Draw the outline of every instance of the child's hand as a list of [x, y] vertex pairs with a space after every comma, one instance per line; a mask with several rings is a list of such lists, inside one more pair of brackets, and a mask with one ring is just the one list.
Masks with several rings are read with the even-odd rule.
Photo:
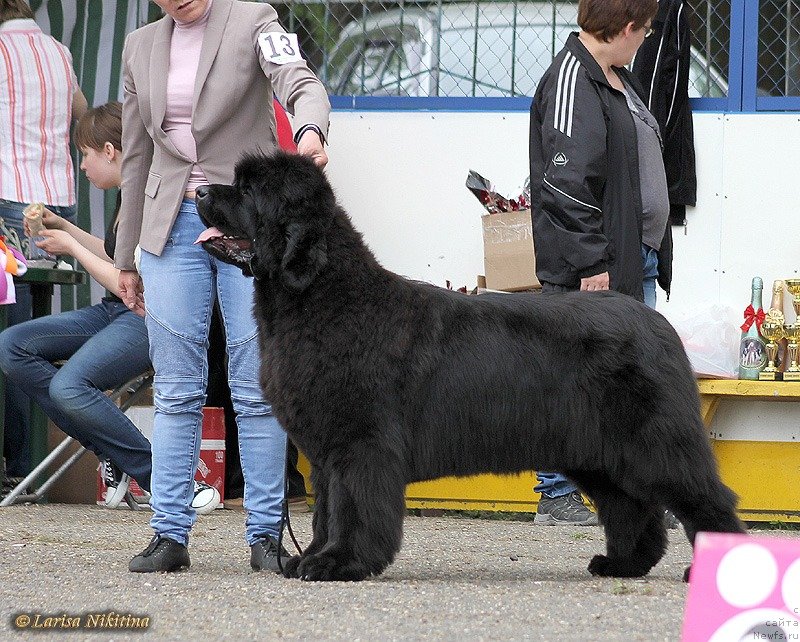
[[61, 230], [65, 222], [65, 219], [51, 211], [46, 208], [44, 208], [42, 219], [42, 222], [46, 228], [50, 229], [54, 229]]
[[41, 233], [42, 240], [35, 241], [35, 245], [39, 248], [44, 250], [51, 255], [73, 255], [73, 249], [76, 242], [74, 238], [68, 233], [62, 230], [44, 229]]

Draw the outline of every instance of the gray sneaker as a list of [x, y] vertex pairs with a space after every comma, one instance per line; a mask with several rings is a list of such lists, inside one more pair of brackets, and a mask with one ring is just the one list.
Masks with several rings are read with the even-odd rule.
[[540, 499], [534, 521], [535, 524], [544, 525], [559, 525], [592, 526], [598, 525], [598, 517], [584, 503], [580, 492], [575, 491], [566, 495], [550, 498], [543, 496]]

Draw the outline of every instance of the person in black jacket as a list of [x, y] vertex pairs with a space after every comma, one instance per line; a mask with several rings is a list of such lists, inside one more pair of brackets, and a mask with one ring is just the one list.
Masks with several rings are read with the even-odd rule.
[[647, 39], [637, 53], [631, 70], [644, 87], [646, 106], [659, 123], [664, 139], [664, 160], [670, 199], [670, 222], [674, 225], [685, 224], [686, 205], [695, 206], [697, 186], [692, 114], [689, 102], [688, 89], [691, 43], [691, 34], [685, 0], [659, 0], [659, 10], [652, 24], [653, 36]]
[[[617, 290], [655, 307], [658, 254], [666, 233], [669, 206], [659, 126], [642, 101], [640, 83], [625, 69], [649, 34], [658, 8], [658, 0], [580, 0], [578, 12], [579, 33], [572, 33], [538, 85], [531, 109], [530, 148], [531, 197], [537, 273], [544, 292]], [[542, 493], [535, 521], [541, 524], [597, 524], [597, 517], [584, 505], [575, 485], [559, 473], [538, 472], [539, 483], [534, 491]]]

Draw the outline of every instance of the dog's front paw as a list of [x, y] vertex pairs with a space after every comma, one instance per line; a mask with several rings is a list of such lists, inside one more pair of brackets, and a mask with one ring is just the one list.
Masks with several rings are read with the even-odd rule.
[[611, 558], [604, 555], [596, 555], [591, 561], [588, 567], [589, 572], [594, 576], [607, 577], [641, 577], [647, 574], [650, 568], [644, 568], [630, 559], [615, 558]]
[[302, 560], [297, 568], [297, 577], [305, 581], [359, 581], [364, 579], [370, 574], [363, 564], [353, 559], [341, 559], [329, 553], [310, 555]]
[[291, 557], [288, 561], [283, 564], [283, 573], [284, 577], [289, 578], [298, 578], [299, 576], [297, 572], [298, 567], [302, 559], [301, 555], [296, 555]]

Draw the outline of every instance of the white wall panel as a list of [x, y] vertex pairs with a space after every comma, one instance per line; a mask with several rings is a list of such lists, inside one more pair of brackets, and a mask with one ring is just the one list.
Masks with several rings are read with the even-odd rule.
[[[723, 229], [721, 261], [721, 298], [733, 301], [743, 308], [748, 296], [750, 279], [755, 275], [761, 276], [765, 283], [765, 305], [769, 305], [769, 294], [773, 279], [797, 277], [800, 270], [800, 235], [798, 210], [800, 189], [800, 120], [797, 114], [741, 115], [725, 115], [725, 142], [723, 160], [724, 184]], [[787, 312], [792, 308], [786, 300]]]
[[486, 210], [464, 186], [468, 170], [473, 169], [494, 182], [501, 194], [518, 196], [528, 172], [528, 118], [526, 114], [401, 112], [335, 112], [332, 117], [329, 174], [342, 204], [350, 213], [357, 227], [384, 266], [403, 275], [441, 285], [450, 280], [454, 287], [475, 285], [477, 274], [484, 272], [480, 215]]
[[[466, 112], [340, 112], [332, 114], [329, 175], [343, 204], [381, 262], [392, 271], [441, 285], [448, 279], [455, 284], [473, 287], [477, 273], [483, 273], [480, 219], [484, 209], [464, 185], [468, 169], [474, 169], [495, 183], [498, 191], [508, 196], [518, 195], [528, 171], [528, 114], [520, 113]], [[762, 275], [767, 291], [773, 279], [800, 273], [800, 230], [796, 227], [800, 178], [800, 119], [796, 114], [734, 115], [703, 113], [695, 115], [695, 142], [697, 154], [698, 196], [696, 207], [688, 209], [686, 228], [674, 227], [675, 253], [673, 291], [669, 304], [662, 295], [658, 307], [667, 311], [715, 302], [743, 309], [748, 300], [751, 277]]]
[[[723, 243], [722, 214], [724, 205], [722, 152], [724, 148], [725, 128], [722, 114], [703, 114], [695, 117], [696, 156], [698, 181], [697, 206], [687, 208], [686, 227], [673, 227], [674, 252], [672, 292], [668, 303], [662, 291], [658, 290], [658, 308], [666, 315], [719, 301], [721, 248]], [[727, 304], [738, 306], [740, 301], [734, 299]]]

